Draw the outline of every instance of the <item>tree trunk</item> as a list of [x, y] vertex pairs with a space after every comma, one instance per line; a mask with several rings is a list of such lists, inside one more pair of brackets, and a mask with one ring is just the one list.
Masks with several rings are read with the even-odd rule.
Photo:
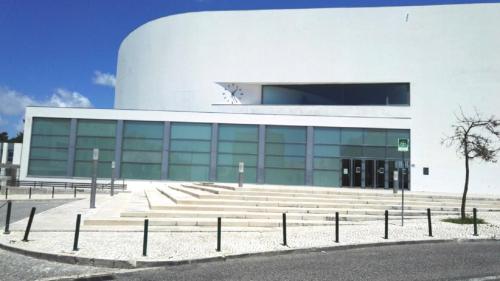
[[466, 203], [466, 198], [468, 190], [469, 178], [469, 161], [468, 152], [466, 149], [465, 158], [465, 169], [466, 169], [464, 189], [463, 194], [461, 208], [461, 217], [463, 221], [466, 217], [465, 213]]

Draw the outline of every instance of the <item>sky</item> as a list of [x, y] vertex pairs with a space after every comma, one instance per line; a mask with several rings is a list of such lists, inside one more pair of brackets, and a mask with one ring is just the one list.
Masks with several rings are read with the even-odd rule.
[[128, 34], [141, 25], [154, 19], [174, 14], [197, 11], [301, 8], [354, 7], [455, 4], [499, 2], [497, 1], [405, 0], [364, 0], [338, 1], [314, 0], [247, 0], [86, 0], [0, 0], [0, 132], [7, 131], [11, 137], [23, 129], [23, 117], [26, 106], [88, 107], [99, 108], [113, 108], [115, 78], [118, 49], [122, 41]]

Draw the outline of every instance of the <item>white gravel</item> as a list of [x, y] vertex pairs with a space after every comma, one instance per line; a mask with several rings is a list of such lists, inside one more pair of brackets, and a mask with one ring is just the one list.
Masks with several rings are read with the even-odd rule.
[[405, 226], [401, 227], [399, 220], [391, 220], [389, 226], [389, 240], [383, 239], [384, 231], [384, 221], [368, 222], [362, 225], [341, 225], [340, 232], [340, 243], [334, 243], [335, 233], [334, 227], [288, 227], [288, 246], [282, 246], [282, 228], [277, 228], [272, 231], [252, 232], [225, 232], [223, 227], [222, 240], [222, 252], [216, 252], [216, 232], [154, 232], [155, 228], [150, 229], [149, 238], [148, 257], [142, 257], [142, 244], [143, 234], [139, 232], [82, 232], [80, 236], [79, 251], [72, 251], [74, 233], [69, 231], [40, 231], [30, 233], [30, 242], [22, 242], [23, 231], [14, 231], [9, 235], [0, 234], [0, 243], [28, 250], [58, 254], [83, 257], [133, 261], [138, 260], [179, 260], [203, 258], [209, 257], [290, 249], [371, 243], [417, 240], [456, 239], [471, 239], [500, 238], [500, 213], [483, 213], [480, 217], [485, 219], [489, 223], [478, 226], [479, 237], [473, 236], [473, 225], [460, 225], [442, 222], [439, 217], [433, 217], [433, 237], [428, 237], [427, 220], [413, 220], [405, 222]]

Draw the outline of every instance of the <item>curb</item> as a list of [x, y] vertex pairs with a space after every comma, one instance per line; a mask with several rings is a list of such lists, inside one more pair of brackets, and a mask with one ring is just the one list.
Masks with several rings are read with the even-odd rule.
[[154, 261], [120, 260], [80, 257], [40, 252], [22, 249], [0, 243], [0, 249], [40, 259], [70, 264], [95, 266], [112, 268], [129, 269], [148, 268], [166, 266], [173, 266], [189, 264], [194, 264], [245, 258], [254, 257], [270, 257], [291, 254], [297, 254], [312, 253], [326, 251], [334, 251], [369, 248], [389, 246], [402, 245], [430, 244], [459, 242], [457, 243], [470, 242], [500, 241], [500, 238], [481, 238], [471, 239], [456, 238], [452, 239], [420, 240], [384, 242], [347, 245], [321, 247], [290, 249], [269, 251], [267, 252], [247, 253], [195, 259], [190, 259], [173, 261], [161, 260]]

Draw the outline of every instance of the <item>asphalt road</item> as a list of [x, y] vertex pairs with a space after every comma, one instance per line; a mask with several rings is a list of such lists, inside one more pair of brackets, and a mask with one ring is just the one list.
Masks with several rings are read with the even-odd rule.
[[[11, 223], [15, 222], [29, 216], [32, 207], [36, 207], [36, 214], [52, 208], [59, 206], [73, 200], [34, 200], [30, 201], [26, 200], [13, 200], [12, 203], [11, 219], [10, 220]], [[4, 200], [0, 200], [0, 226], [4, 226], [6, 221], [6, 215], [7, 205], [4, 203], [8, 202]]]
[[387, 246], [371, 248], [287, 255], [271, 257], [258, 257], [199, 264], [178, 266], [117, 274], [113, 276], [116, 280], [255, 280], [263, 281], [268, 280], [362, 280], [378, 281], [405, 280], [500, 280], [500, 242], [472, 242], [410, 245], [402, 246]]

